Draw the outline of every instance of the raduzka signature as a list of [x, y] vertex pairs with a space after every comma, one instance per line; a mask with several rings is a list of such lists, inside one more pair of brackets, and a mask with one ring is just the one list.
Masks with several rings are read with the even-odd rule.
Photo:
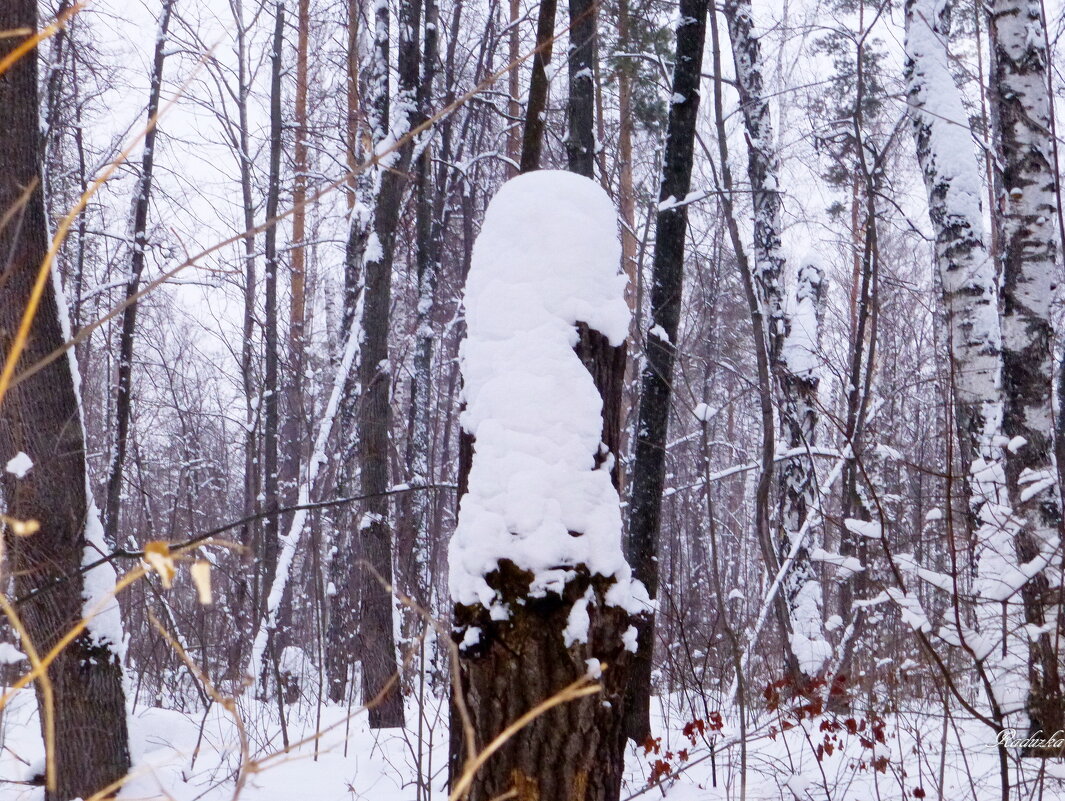
[[997, 744], [1008, 748], [1065, 749], [1065, 731], [1061, 730], [1056, 731], [1052, 736], [1047, 737], [1043, 736], [1043, 732], [1039, 731], [1029, 736], [1018, 736], [1015, 729], [1005, 729], [999, 732], [996, 740]]

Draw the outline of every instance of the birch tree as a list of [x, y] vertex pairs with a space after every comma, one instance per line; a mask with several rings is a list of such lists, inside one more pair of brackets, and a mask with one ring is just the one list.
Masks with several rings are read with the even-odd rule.
[[1065, 727], [1065, 708], [1057, 643], [1060, 625], [1061, 504], [1054, 461], [1054, 418], [1052, 404], [1052, 346], [1051, 303], [1059, 283], [1058, 176], [1053, 140], [1044, 17], [1039, 0], [995, 0], [988, 6], [991, 67], [989, 98], [1001, 193], [993, 220], [999, 231], [1002, 292], [1003, 435], [1010, 441], [1005, 453], [1005, 480], [1012, 512], [1010, 519], [1017, 559], [1003, 582], [1009, 593], [1007, 608], [1021, 607], [1024, 634], [1017, 630], [1016, 642], [1027, 649], [1028, 694], [1025, 704], [1030, 733], [1048, 735]]
[[970, 652], [985, 686], [994, 719], [1004, 726], [1003, 714], [1023, 703], [1027, 683], [1022, 660], [1017, 659], [1016, 633], [1007, 633], [1008, 642], [1001, 642], [1003, 600], [1011, 591], [1000, 580], [1008, 574], [1013, 555], [1009, 524], [1010, 512], [1003, 482], [1001, 435], [1003, 406], [1002, 389], [1002, 336], [999, 317], [999, 290], [995, 262], [987, 248], [982, 203], [983, 189], [981, 166], [975, 154], [967, 114], [949, 68], [947, 46], [952, 10], [950, 2], [911, 0], [906, 5], [907, 92], [918, 159], [924, 178], [935, 242], [934, 251], [946, 317], [955, 428], [965, 474], [961, 477], [969, 514], [964, 522], [974, 538], [976, 613], [979, 635], [957, 631], [957, 641]]
[[[804, 263], [798, 272], [794, 317], [785, 316], [784, 259], [781, 250], [779, 171], [769, 104], [764, 95], [761, 44], [754, 32], [753, 11], [748, 0], [731, 0], [723, 5], [731, 42], [740, 104], [744, 119], [753, 210], [753, 267], [751, 274], [758, 311], [754, 325], [765, 325], [766, 360], [781, 400], [779, 416], [782, 439], [792, 451], [813, 446], [817, 419], [817, 364], [818, 317], [824, 273], [815, 263]], [[787, 564], [783, 592], [775, 603], [785, 642], [785, 659], [788, 673], [798, 690], [818, 674], [830, 652], [822, 627], [822, 592], [805, 546], [794, 542], [805, 522], [807, 509], [815, 503], [815, 475], [811, 454], [788, 457], [778, 479], [778, 521], [770, 569]], [[767, 504], [776, 458], [774, 441], [776, 434], [769, 418], [763, 450], [762, 482]]]

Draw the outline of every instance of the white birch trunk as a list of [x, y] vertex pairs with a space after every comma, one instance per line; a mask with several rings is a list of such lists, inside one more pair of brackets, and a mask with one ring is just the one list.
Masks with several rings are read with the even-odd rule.
[[1001, 254], [1003, 371], [1003, 433], [1010, 441], [1005, 454], [1005, 477], [1012, 513], [1007, 526], [1014, 530], [1015, 561], [1004, 560], [1006, 569], [1001, 579], [1007, 607], [1024, 620], [1009, 626], [1021, 651], [1013, 656], [1027, 661], [1028, 691], [1025, 703], [1030, 734], [1042, 729], [1048, 736], [1065, 725], [1059, 659], [1055, 642], [1060, 620], [1060, 542], [1061, 506], [1054, 455], [1054, 420], [1052, 404], [1052, 332], [1050, 313], [1059, 280], [1057, 173], [1052, 135], [1045, 28], [1040, 0], [994, 0], [988, 5], [991, 58], [990, 106], [1003, 194], [996, 217]]

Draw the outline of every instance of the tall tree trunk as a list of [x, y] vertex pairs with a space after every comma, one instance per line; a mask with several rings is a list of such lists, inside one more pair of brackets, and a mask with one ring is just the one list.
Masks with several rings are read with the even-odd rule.
[[[432, 366], [435, 334], [432, 326], [440, 251], [440, 230], [434, 219], [434, 212], [442, 211], [434, 201], [434, 193], [439, 195], [443, 187], [434, 185], [432, 168], [433, 152], [432, 141], [424, 141], [415, 168], [415, 252], [418, 295], [415, 322], [415, 345], [410, 393], [411, 398], [406, 457], [410, 486], [427, 487], [432, 483], [431, 446], [434, 411], [432, 404]], [[408, 494], [403, 504], [406, 529], [400, 543], [401, 552], [412, 555], [407, 566], [406, 590], [427, 611], [431, 606], [431, 579], [429, 567], [430, 539], [430, 495], [424, 489]], [[439, 13], [436, 0], [424, 0], [425, 28], [422, 75], [418, 90], [418, 114], [414, 125], [422, 124], [431, 114], [433, 84], [438, 54], [438, 35]]]
[[519, 122], [521, 111], [520, 94], [520, 27], [521, 5], [520, 0], [509, 0], [508, 58], [510, 67], [508, 74], [508, 96], [507, 157], [514, 164], [508, 164], [507, 177], [513, 177], [518, 171], [517, 166], [521, 157], [521, 142], [522, 134]]
[[[982, 180], [975, 152], [967, 159], [960, 155], [973, 150], [972, 135], [960, 93], [954, 84], [945, 43], [949, 35], [951, 4], [919, 0], [909, 0], [906, 11], [907, 33], [907, 89], [918, 159], [924, 176], [935, 243], [935, 258], [941, 281], [948, 328], [956, 424], [963, 465], [971, 465], [976, 458], [992, 462], [1002, 456], [993, 441], [999, 432], [1002, 412], [1001, 375], [1001, 333], [998, 310], [998, 288], [994, 262], [986, 248], [981, 204]], [[974, 486], [974, 475], [963, 476], [976, 523], [981, 505], [988, 500]]]
[[[264, 347], [263, 422], [263, 510], [262, 547], [259, 571], [261, 591], [260, 606], [254, 620], [261, 621], [269, 615], [268, 601], [277, 572], [280, 547], [280, 500], [278, 483], [279, 429], [279, 350], [277, 285], [280, 262], [277, 251], [277, 224], [269, 223], [264, 232], [264, 284], [265, 298], [263, 343]], [[265, 212], [267, 221], [274, 220], [278, 215], [280, 188], [280, 162], [282, 141], [281, 79], [285, 5], [279, 1], [275, 8], [275, 24], [272, 41], [271, 68], [269, 168]], [[271, 674], [279, 686], [279, 651], [276, 625], [268, 630], [270, 665], [273, 669], [252, 676], [253, 680], [260, 681], [265, 694]], [[275, 686], [275, 695], [281, 720], [282, 735], [286, 748], [288, 744], [281, 687]]]
[[[390, 325], [391, 286], [395, 238], [412, 150], [409, 142], [388, 160], [382, 173], [374, 220], [375, 246], [365, 263], [365, 290], [362, 321], [363, 342], [359, 368], [360, 401], [358, 421], [358, 454], [362, 494], [368, 497], [359, 526], [368, 568], [359, 571], [362, 585], [360, 629], [364, 702], [381, 697], [368, 711], [371, 728], [403, 726], [403, 700], [396, 680], [398, 670], [393, 622], [393, 573], [392, 532], [388, 500], [391, 416], [390, 401], [391, 377], [388, 340]], [[397, 106], [402, 110], [398, 128], [390, 133], [397, 140], [411, 129], [415, 114], [419, 67], [418, 38], [421, 20], [421, 1], [402, 4], [399, 21]], [[381, 126], [388, 126], [390, 105], [388, 80], [389, 16], [387, 4], [381, 4], [377, 11], [375, 82], [376, 117]], [[379, 134], [374, 140], [380, 144], [386, 138]]]
[[[263, 445], [263, 538], [259, 571], [262, 587], [261, 598], [265, 600], [276, 571], [279, 544], [278, 539], [279, 524], [278, 469], [279, 403], [278, 364], [279, 359], [277, 285], [279, 262], [277, 251], [277, 224], [269, 223], [264, 232], [264, 287], [265, 295], [264, 328]], [[280, 161], [282, 142], [281, 81], [284, 22], [284, 5], [276, 4], [271, 59], [270, 138], [268, 184], [265, 211], [266, 221], [273, 220], [278, 214], [280, 183]], [[259, 609], [257, 615], [262, 616], [264, 609]]]
[[[619, 207], [622, 223], [622, 257], [623, 269], [628, 277], [627, 298], [634, 313], [634, 323], [638, 322], [638, 310], [636, 306], [637, 268], [637, 241], [635, 231], [635, 199], [633, 183], [633, 160], [632, 141], [633, 125], [632, 96], [630, 66], [623, 61], [617, 72], [619, 103], [619, 133], [618, 137], [619, 183]], [[628, 0], [618, 0], [618, 24], [619, 50], [628, 53], [629, 41], [629, 13]]]
[[[299, 0], [297, 14], [297, 38], [294, 119], [292, 214], [292, 243], [290, 253], [290, 285], [289, 326], [287, 346], [288, 359], [284, 387], [284, 416], [281, 426], [278, 488], [282, 507], [291, 506], [296, 498], [301, 480], [301, 463], [306, 441], [310, 438], [306, 426], [310, 411], [304, 407], [304, 382], [306, 339], [306, 301], [305, 294], [307, 257], [306, 248], [307, 194], [309, 164], [307, 104], [308, 84], [308, 42], [310, 22], [309, 0]], [[287, 530], [292, 516], [288, 514], [281, 517], [280, 530]]]
[[[596, 160], [594, 76], [598, 18], [596, 4], [591, 0], [572, 0], [570, 4], [569, 93], [567, 112], [568, 134], [566, 144], [568, 170], [593, 180]], [[600, 462], [611, 459], [611, 475], [615, 488], [619, 487], [619, 477], [621, 450], [621, 406], [627, 348], [623, 345], [615, 347], [600, 333], [580, 325], [577, 351], [592, 376], [604, 402], [603, 435], [604, 452], [598, 457]]]
[[155, 118], [158, 113], [167, 44], [167, 35], [175, 0], [163, 0], [155, 44], [147, 110], [147, 131], [145, 135], [141, 171], [134, 199], [131, 235], [132, 248], [125, 289], [126, 306], [123, 312], [119, 348], [119, 357], [115, 398], [115, 437], [109, 470], [104, 518], [106, 539], [112, 543], [117, 543], [121, 499], [123, 467], [125, 462], [131, 414], [131, 393], [134, 343], [138, 303], [132, 300], [137, 294], [144, 266], [147, 243], [147, 218], [153, 177], [155, 146], [158, 129]]
[[[982, 167], [975, 154], [968, 117], [950, 71], [946, 43], [949, 39], [951, 3], [911, 0], [906, 5], [906, 70], [908, 98], [918, 159], [923, 172], [935, 242], [935, 258], [946, 316], [955, 427], [963, 466], [962, 487], [968, 511], [965, 523], [974, 539], [976, 616], [982, 638], [995, 642], [1002, 629], [1002, 576], [1007, 575], [1012, 548], [1009, 533], [995, 518], [1008, 516], [1008, 502], [1001, 479], [1002, 449], [996, 440], [1001, 431], [1003, 404], [1001, 380], [1002, 366], [998, 280], [994, 260], [987, 250], [981, 205]], [[1027, 677], [999, 660], [1003, 643], [976, 651], [977, 644], [966, 642], [963, 631], [959, 639], [972, 654], [986, 686], [994, 719], [1002, 725], [1002, 707], [1018, 703], [1026, 695]]]
[[[23, 451], [35, 464], [21, 479], [7, 470], [1, 477], [6, 514], [17, 519], [38, 521], [38, 532], [19, 538], [5, 525], [7, 552], [17, 595], [24, 597], [48, 586], [50, 591], [27, 599], [20, 607], [23, 622], [36, 650], [44, 655], [87, 613], [102, 604], [106, 611], [60, 653], [47, 671], [54, 694], [55, 736], [55, 784], [45, 790], [48, 801], [87, 798], [125, 776], [130, 764], [121, 654], [123, 635], [117, 604], [103, 593], [115, 576], [105, 564], [87, 577], [78, 572], [81, 565], [106, 547], [87, 483], [84, 431], [73, 353], [57, 360], [8, 391], [0, 403], [0, 452], [5, 460]], [[0, 81], [0, 208], [15, 215], [0, 231], [0, 253], [4, 254], [5, 281], [0, 286], [0, 350], [8, 355], [48, 250], [47, 224], [41, 180], [37, 51], [32, 50], [17, 60]], [[20, 365], [31, 365], [64, 345], [64, 316], [54, 264], [45, 282]], [[36, 0], [10, 0], [0, 5], [0, 30], [37, 29]], [[7, 55], [24, 42], [21, 35], [0, 39], [0, 56]], [[46, 701], [38, 684], [37, 703], [43, 711]]]
[[[995, 0], [989, 5], [991, 66], [990, 100], [995, 147], [1004, 193], [993, 219], [999, 230], [1002, 284], [1003, 434], [1012, 441], [1005, 454], [1005, 476], [1012, 512], [1017, 563], [1011, 577], [1023, 608], [1023, 625], [1028, 631], [1043, 626], [1041, 633], [1029, 634], [1022, 628], [1012, 640], [1027, 652], [1011, 656], [1028, 661], [1028, 696], [1025, 704], [1031, 734], [1042, 731], [1044, 737], [1065, 728], [1065, 710], [1055, 622], [1060, 621], [1061, 587], [1052, 585], [1048, 575], [1060, 571], [1061, 502], [1056, 479], [1052, 399], [1052, 348], [1051, 303], [1060, 280], [1058, 263], [1058, 176], [1051, 133], [1051, 99], [1048, 86], [1048, 58], [1040, 0]], [[1046, 756], [1037, 749], [1029, 749], [1027, 755]]]
[[549, 91], [549, 82], [546, 71], [552, 55], [557, 0], [541, 0], [536, 37], [536, 48], [532, 63], [530, 85], [523, 130], [520, 172], [524, 173], [540, 169], [541, 157]]
[[[691, 177], [708, 4], [707, 0], [681, 0], [672, 92], [663, 163], [652, 272], [651, 313], [646, 342], [646, 361], [642, 373], [630, 506], [629, 537], [626, 553], [635, 577], [644, 584], [653, 602], [658, 592], [658, 551], [661, 506], [666, 468], [666, 451], [673, 375], [683, 287], [685, 240], [687, 229], [687, 205], [676, 205], [689, 194]], [[650, 690], [654, 636], [654, 614], [650, 614], [637, 620], [638, 647], [631, 669], [626, 698], [626, 734], [640, 743], [650, 734]]]
[[593, 179], [596, 152], [595, 131], [595, 112], [594, 61], [597, 32], [597, 8], [594, 0], [570, 0], [569, 5], [570, 26], [569, 31], [568, 71], [569, 75], [568, 124], [568, 133], [565, 144], [568, 160], [568, 170]]
[[[758, 321], [765, 326], [766, 358], [779, 390], [781, 432], [791, 448], [810, 447], [816, 425], [817, 377], [809, 350], [798, 365], [784, 353], [794, 322], [785, 318], [783, 281], [784, 259], [781, 253], [779, 171], [768, 101], [764, 98], [760, 41], [753, 31], [752, 7], [748, 0], [730, 0], [723, 5], [732, 45], [737, 84], [747, 137], [748, 173], [752, 191], [754, 222], [754, 261], [752, 276], [759, 307]], [[775, 547], [776, 562], [791, 564], [784, 580], [785, 591], [777, 596], [777, 614], [784, 638], [785, 660], [789, 676], [799, 692], [810, 678], [816, 677], [829, 655], [821, 624], [822, 606], [821, 587], [814, 574], [806, 547], [793, 548], [793, 538], [801, 529], [812, 500], [814, 471], [811, 455], [788, 458], [778, 482], [778, 517]], [[808, 309], [817, 312], [823, 275], [804, 264], [799, 277], [801, 298], [812, 302]], [[762, 483], [770, 484], [776, 453], [763, 442]], [[814, 323], [815, 329], [795, 333], [816, 342], [816, 314], [798, 322], [799, 327]], [[775, 437], [771, 424], [764, 437]]]
[[824, 636], [822, 583], [811, 562], [806, 543], [797, 541], [818, 501], [817, 479], [810, 449], [816, 444], [819, 413], [817, 356], [825, 298], [825, 273], [815, 259], [809, 258], [801, 263], [798, 270], [794, 310], [789, 314], [782, 352], [782, 368], [779, 376], [784, 407], [780, 426], [789, 451], [806, 450], [806, 454], [793, 456], [784, 460], [780, 468], [778, 506], [778, 555], [782, 562], [790, 559], [790, 565], [783, 581], [783, 596], [786, 600], [789, 616], [790, 657], [795, 660], [791, 676], [798, 682], [795, 667], [807, 678], [817, 677], [832, 651]]
[[[250, 565], [250, 593], [248, 588], [249, 578], [242, 575], [238, 580], [238, 593], [242, 601], [241, 608], [250, 625], [240, 628], [246, 632], [254, 628], [260, 606], [261, 586], [258, 569], [261, 525], [254, 521], [253, 516], [259, 507], [259, 495], [261, 484], [259, 437], [260, 408], [255, 370], [256, 356], [255, 338], [257, 289], [255, 217], [255, 204], [252, 187], [253, 167], [250, 151], [250, 135], [248, 109], [250, 91], [248, 73], [247, 29], [240, 0], [236, 0], [233, 5], [236, 27], [237, 85], [237, 155], [240, 177], [244, 233], [243, 238], [244, 286], [241, 355], [241, 383], [244, 396], [244, 451], [243, 514], [248, 521], [242, 528], [241, 541]], [[238, 664], [243, 664], [241, 652]]]
[[[359, 65], [359, 0], [348, 2], [348, 77], [347, 90], [349, 166], [352, 170], [349, 195], [351, 202], [348, 237], [344, 259], [344, 291], [341, 326], [345, 332], [361, 321], [362, 277], [364, 256], [371, 229], [377, 169], [371, 168], [355, 171], [368, 157], [359, 128], [360, 106]], [[354, 523], [356, 510], [344, 509], [339, 514], [332, 557], [329, 563], [329, 615], [325, 662], [329, 697], [336, 703], [343, 702], [348, 692], [349, 671], [357, 659], [357, 638], [360, 583], [351, 579], [357, 572], [358, 533]], [[359, 395], [358, 379], [356, 374], [350, 378], [341, 395], [339, 415], [339, 490], [343, 496], [356, 492], [355, 428]], [[366, 129], [369, 135], [379, 135], [386, 125], [377, 120], [378, 108], [375, 103], [368, 110]], [[382, 78], [375, 70], [370, 72], [371, 92]], [[373, 63], [381, 62], [378, 56]]]

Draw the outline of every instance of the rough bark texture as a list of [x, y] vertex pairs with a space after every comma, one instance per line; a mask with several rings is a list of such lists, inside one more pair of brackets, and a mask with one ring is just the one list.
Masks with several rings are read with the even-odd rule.
[[[782, 563], [795, 553], [783, 582], [783, 594], [788, 607], [791, 644], [788, 655], [792, 662], [789, 667], [793, 679], [801, 681], [796, 669], [809, 679], [820, 675], [820, 668], [814, 668], [812, 662], [804, 666], [798, 658], [796, 638], [803, 637], [814, 643], [825, 643], [823, 624], [823, 595], [821, 582], [810, 559], [808, 547], [796, 541], [803, 533], [809, 513], [817, 504], [817, 479], [811, 454], [789, 457], [781, 462], [779, 478], [777, 551]], [[812, 449], [817, 440], [819, 374], [815, 369], [802, 369], [784, 359], [779, 375], [783, 407], [780, 421], [782, 437], [789, 450]], [[822, 269], [814, 264], [802, 264], [798, 270], [795, 301], [799, 309], [806, 303], [814, 311], [813, 320], [787, 320], [788, 336], [799, 326], [812, 323], [815, 330], [802, 332], [816, 346], [819, 342], [825, 295], [825, 277]]]
[[125, 291], [126, 305], [122, 318], [117, 376], [115, 416], [115, 439], [108, 478], [104, 522], [107, 541], [116, 545], [121, 503], [122, 477], [126, 455], [131, 414], [131, 396], [134, 342], [138, 304], [130, 301], [137, 295], [144, 266], [147, 243], [147, 217], [153, 177], [155, 143], [158, 131], [155, 120], [159, 107], [163, 69], [167, 44], [167, 34], [175, 0], [164, 0], [161, 12], [151, 74], [146, 124], [150, 126], [145, 135], [141, 169], [135, 196], [131, 229], [132, 249]]
[[751, 183], [754, 231], [754, 267], [753, 274], [764, 311], [770, 362], [774, 369], [779, 368], [786, 329], [783, 283], [784, 258], [781, 253], [780, 222], [781, 197], [778, 188], [779, 165], [774, 147], [772, 123], [768, 101], [763, 95], [762, 62], [759, 38], [753, 33], [752, 5], [746, 0], [728, 0], [723, 6], [732, 45], [737, 87], [744, 119], [748, 151], [748, 172]]
[[[566, 143], [568, 170], [594, 180], [595, 151], [595, 94], [593, 82], [597, 19], [595, 3], [585, 0], [574, 0], [570, 5], [569, 94], [567, 109], [568, 133]], [[579, 325], [580, 338], [576, 351], [593, 377], [596, 386], [604, 400], [603, 431], [602, 443], [607, 447], [597, 458], [597, 465], [608, 459], [612, 460], [611, 475], [615, 488], [619, 487], [619, 476], [621, 433], [621, 403], [626, 357], [626, 345], [612, 346], [606, 337], [584, 325]]]
[[[62, 357], [9, 391], [0, 404], [0, 452], [5, 459], [23, 450], [36, 464], [22, 480], [3, 472], [2, 483], [6, 514], [19, 519], [36, 519], [41, 527], [35, 535], [19, 538], [6, 533], [8, 569], [15, 577], [15, 594], [24, 597], [54, 583], [52, 590], [26, 600], [19, 611], [37, 651], [44, 654], [83, 616], [83, 581], [77, 571], [82, 563], [90, 505], [87, 495], [84, 437], [72, 361]], [[73, 641], [48, 668], [55, 695], [57, 788], [45, 798], [58, 801], [90, 796], [125, 775], [130, 764], [122, 669], [111, 643], [94, 641], [87, 632]], [[15, 210], [24, 191], [31, 188], [26, 201], [0, 233], [5, 280], [0, 285], [0, 350], [7, 355], [47, 249], [47, 225], [40, 179], [36, 50], [16, 62], [0, 81], [0, 210]], [[23, 367], [38, 361], [63, 344], [64, 338], [54, 283], [47, 283], [20, 363]], [[37, 9], [35, 0], [10, 0], [0, 5], [0, 30], [37, 27]], [[0, 39], [0, 57], [24, 41], [21, 36]]]
[[[623, 695], [626, 654], [620, 637], [630, 623], [626, 612], [603, 602], [611, 580], [590, 576], [579, 567], [562, 594], [548, 593], [542, 598], [527, 597], [531, 575], [505, 559], [486, 579], [513, 612], [509, 621], [495, 621], [483, 607], [457, 606], [455, 616], [456, 627], [478, 626], [482, 632], [480, 644], [463, 652], [459, 689], [469, 711], [478, 753], [514, 720], [587, 674], [586, 659], [595, 658], [608, 667], [599, 680], [602, 692], [558, 705], [535, 719], [506, 742], [478, 772], [468, 797], [470, 801], [490, 801], [511, 792], [516, 801], [618, 801], [624, 762]], [[597, 600], [588, 607], [590, 618], [588, 643], [565, 647], [562, 635], [573, 605], [592, 586]], [[461, 730], [460, 716], [452, 714], [458, 752], [451, 755], [459, 773], [469, 756]]]
[[924, 178], [935, 241], [935, 260], [942, 292], [949, 346], [954, 419], [962, 465], [968, 470], [960, 477], [968, 512], [966, 523], [973, 542], [969, 575], [975, 576], [975, 616], [981, 636], [996, 644], [985, 656], [972, 653], [989, 692], [992, 716], [1002, 726], [1002, 710], [1026, 695], [1027, 678], [1020, 658], [1001, 659], [1002, 650], [1026, 652], [1024, 643], [997, 642], [1003, 630], [1002, 605], [995, 592], [1002, 577], [1004, 564], [1012, 561], [1008, 498], [1003, 487], [1002, 450], [997, 441], [1002, 424], [1001, 345], [998, 279], [994, 260], [987, 251], [982, 210], [982, 166], [975, 155], [967, 114], [949, 68], [947, 45], [952, 4], [933, 0], [910, 0], [906, 5], [907, 92], [918, 158]]
[[595, 150], [596, 146], [594, 133], [595, 115], [595, 95], [593, 63], [595, 51], [597, 19], [596, 6], [594, 0], [569, 0], [570, 27], [569, 31], [570, 43], [568, 57], [569, 83], [568, 116], [568, 132], [565, 144], [568, 160], [568, 170], [594, 179]]
[[1049, 628], [1028, 641], [1029, 692], [1026, 706], [1032, 734], [1042, 731], [1046, 737], [1065, 726], [1065, 708], [1054, 624], [1060, 616], [1060, 586], [1051, 586], [1050, 575], [1059, 576], [1061, 505], [1056, 479], [1051, 381], [1053, 335], [1049, 311], [1059, 280], [1057, 214], [1057, 170], [1054, 157], [1043, 16], [1039, 0], [995, 0], [990, 4], [991, 104], [993, 130], [1004, 195], [994, 218], [999, 230], [1002, 285], [1003, 384], [1004, 394], [1003, 433], [1007, 438], [1023, 437], [1023, 446], [1007, 449], [1005, 463], [1006, 483], [1013, 513], [1017, 563], [1040, 569], [1019, 588], [1025, 624]]
[[[431, 142], [425, 142], [414, 169], [415, 191], [415, 253], [418, 295], [416, 314], [415, 346], [410, 391], [411, 401], [406, 456], [410, 487], [425, 487], [432, 483], [430, 455], [434, 409], [432, 405], [432, 369], [435, 334], [432, 321], [438, 274], [440, 231], [434, 222], [436, 209], [432, 163], [434, 150]], [[400, 552], [406, 556], [401, 563], [407, 575], [404, 590], [425, 608], [429, 608], [431, 582], [428, 573], [430, 541], [429, 527], [430, 495], [423, 489], [404, 496], [401, 516], [404, 527], [399, 536]], [[415, 123], [420, 125], [430, 114], [438, 48], [438, 7], [435, 0], [425, 0], [425, 33], [422, 74], [418, 90], [418, 114]]]
[[[368, 713], [371, 727], [401, 726], [404, 719], [401, 693], [395, 680], [398, 668], [393, 623], [393, 592], [392, 533], [388, 501], [391, 415], [390, 403], [391, 373], [388, 345], [394, 243], [412, 150], [409, 143], [401, 147], [389, 169], [382, 172], [374, 220], [376, 246], [366, 259], [363, 316], [363, 343], [359, 367], [360, 402], [358, 426], [358, 460], [361, 471], [361, 494], [369, 496], [359, 526], [367, 568], [360, 571], [362, 588], [361, 629], [363, 702], [375, 702]], [[403, 111], [402, 129], [393, 133], [400, 137], [409, 129], [416, 110], [416, 94], [419, 77], [418, 35], [421, 21], [421, 2], [404, 3], [399, 20], [398, 60], [399, 84], [397, 103]], [[378, 7], [376, 39], [377, 66], [376, 90], [377, 119], [387, 126], [390, 106], [387, 75], [389, 14], [386, 3]]]
[[[991, 443], [1001, 424], [1001, 333], [998, 315], [998, 288], [994, 262], [986, 248], [981, 203], [982, 181], [976, 155], [963, 160], [953, 151], [959, 147], [974, 150], [967, 116], [949, 70], [946, 43], [950, 26], [950, 4], [925, 0], [911, 0], [906, 5], [908, 98], [918, 158], [924, 177], [934, 235], [936, 266], [939, 272], [948, 327], [957, 430], [964, 466], [976, 459], [995, 459], [998, 449]], [[969, 475], [963, 478], [976, 515], [982, 502]]]
[[[687, 227], [687, 205], [670, 205], [668, 201], [685, 199], [690, 186], [708, 3], [704, 0], [681, 0], [679, 14], [682, 22], [677, 29], [676, 63], [672, 84], [673, 95], [685, 98], [670, 105], [654, 251], [651, 293], [651, 315], [646, 343], [646, 361], [642, 374], [630, 506], [629, 537], [626, 553], [636, 579], [643, 583], [653, 601], [658, 592], [658, 569], [657, 560], [662, 492], [664, 486], [669, 409], [683, 286], [684, 246]], [[627, 709], [626, 734], [640, 742], [650, 733], [649, 705], [654, 626], [653, 614], [638, 620], [638, 650], [632, 664], [626, 700]]]

